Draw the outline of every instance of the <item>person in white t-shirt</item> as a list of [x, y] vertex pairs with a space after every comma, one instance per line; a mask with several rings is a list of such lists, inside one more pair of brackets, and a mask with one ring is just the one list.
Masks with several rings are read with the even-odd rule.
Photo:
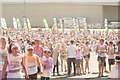
[[115, 78], [119, 80], [120, 78], [120, 54], [117, 54], [115, 58], [115, 65], [113, 66], [112, 67], [109, 77], [110, 78]]
[[74, 40], [71, 40], [71, 44], [69, 45], [67, 49], [67, 53], [68, 61], [67, 60], [68, 66], [68, 76], [70, 76], [71, 70], [71, 64], [73, 61], [74, 73], [74, 77], [76, 74], [76, 57], [77, 49], [75, 45], [74, 44]]
[[98, 77], [103, 77], [103, 72], [105, 67], [106, 61], [106, 53], [107, 47], [104, 43], [104, 39], [100, 39], [100, 43], [101, 44], [97, 45], [96, 52], [98, 55], [97, 61], [98, 61], [99, 74]]

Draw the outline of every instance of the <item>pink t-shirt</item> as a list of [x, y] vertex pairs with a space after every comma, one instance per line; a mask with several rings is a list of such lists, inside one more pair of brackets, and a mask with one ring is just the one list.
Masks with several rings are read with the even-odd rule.
[[81, 48], [77, 48], [76, 60], [77, 59], [82, 59], [82, 57]]
[[43, 48], [39, 46], [40, 47], [36, 47], [35, 45], [34, 49], [34, 53], [40, 57], [42, 57], [43, 52]]
[[41, 60], [43, 68], [43, 74], [41, 74], [41, 76], [46, 77], [51, 77], [52, 70], [53, 64], [53, 59], [51, 57], [47, 58], [44, 56], [41, 58]]
[[41, 58], [42, 64], [44, 69], [47, 69], [52, 68], [53, 64], [53, 59], [51, 57], [47, 58], [44, 56]]

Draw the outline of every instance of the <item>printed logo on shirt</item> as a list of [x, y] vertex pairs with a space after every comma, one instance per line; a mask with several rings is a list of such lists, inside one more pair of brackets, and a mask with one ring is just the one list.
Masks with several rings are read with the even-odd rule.
[[20, 63], [17, 61], [10, 61], [10, 67], [11, 69], [18, 68], [20, 67]]
[[0, 53], [0, 60], [3, 64], [4, 62], [4, 61], [7, 55], [6, 53], [2, 53], [1, 55]]
[[42, 61], [43, 68], [46, 69], [53, 67], [52, 66], [52, 64], [50, 60], [49, 59], [45, 59], [47, 60]]

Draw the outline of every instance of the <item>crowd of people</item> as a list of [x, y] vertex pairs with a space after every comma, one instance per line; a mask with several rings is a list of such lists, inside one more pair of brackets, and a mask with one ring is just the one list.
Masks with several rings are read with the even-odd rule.
[[[24, 78], [37, 79], [38, 74], [39, 75], [41, 76], [41, 80], [49, 80], [51, 76], [58, 76], [62, 75], [61, 72], [67, 72], [67, 76], [71, 76], [72, 71], [74, 72], [73, 75], [76, 76], [80, 76], [85, 75], [90, 73], [90, 68], [89, 66], [94, 64], [90, 64], [89, 62], [91, 55], [91, 54], [96, 53], [97, 56], [98, 54], [97, 62], [98, 60], [98, 65], [95, 66], [99, 69], [98, 77], [103, 77], [104, 75], [104, 71], [106, 71], [106, 65], [109, 65], [110, 78], [120, 78], [120, 51], [119, 46], [120, 48], [119, 32], [115, 31], [99, 31], [93, 30], [95, 31], [86, 30], [76, 31], [74, 30], [62, 32], [58, 31], [47, 31], [39, 29], [37, 30], [27, 30], [7, 29], [8, 30], [1, 29], [0, 32], [0, 77], [1, 79], [8, 78]], [[106, 63], [106, 60], [108, 60], [108, 63]], [[113, 67], [112, 69], [112, 65], [114, 65]]]

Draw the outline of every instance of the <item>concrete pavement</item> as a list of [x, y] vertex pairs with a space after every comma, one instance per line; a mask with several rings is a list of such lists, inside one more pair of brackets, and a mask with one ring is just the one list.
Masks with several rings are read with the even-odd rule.
[[[104, 73], [104, 77], [98, 77], [98, 71], [99, 73], [98, 68], [97, 55], [95, 53], [91, 53], [90, 64], [89, 63], [90, 67], [90, 74], [83, 75], [79, 76], [73, 76], [67, 77], [67, 73], [63, 72], [59, 72], [61, 73], [61, 76], [54, 76], [50, 77], [53, 78], [51, 80], [55, 79], [60, 80], [78, 80], [76, 79], [83, 80], [87, 80], [85, 79], [92, 80], [100, 80], [100, 79], [104, 80], [108, 79], [109, 73]], [[106, 58], [106, 62], [107, 66], [106, 67], [108, 71], [109, 67], [108, 69], [108, 63]], [[85, 64], [85, 61], [84, 62]]]

